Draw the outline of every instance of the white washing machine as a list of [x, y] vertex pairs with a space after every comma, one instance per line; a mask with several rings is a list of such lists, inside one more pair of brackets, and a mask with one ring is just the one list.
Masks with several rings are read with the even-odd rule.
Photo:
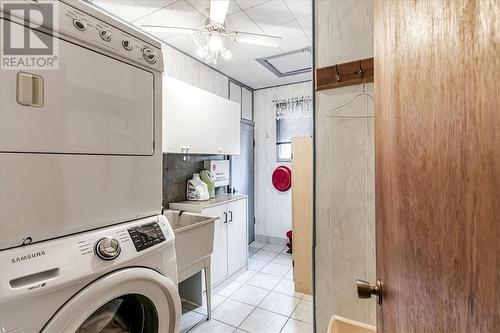
[[181, 304], [177, 289], [177, 270], [173, 232], [165, 216], [156, 216], [131, 222], [8, 250], [0, 251], [0, 332], [32, 333], [36, 332], [51, 333], [75, 332], [82, 333], [175, 333], [179, 331], [181, 312]]

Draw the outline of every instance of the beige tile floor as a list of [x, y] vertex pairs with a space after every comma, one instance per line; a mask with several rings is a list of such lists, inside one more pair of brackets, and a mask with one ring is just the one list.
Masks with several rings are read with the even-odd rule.
[[313, 311], [312, 297], [304, 294], [295, 292], [292, 277], [292, 260], [291, 255], [287, 254], [284, 246], [259, 242], [253, 242], [249, 248], [249, 270], [243, 273], [227, 286], [212, 296], [212, 321], [206, 321], [206, 305], [190, 310], [185, 309], [182, 318], [181, 333], [219, 333], [230, 332], [269, 333], [312, 333]]

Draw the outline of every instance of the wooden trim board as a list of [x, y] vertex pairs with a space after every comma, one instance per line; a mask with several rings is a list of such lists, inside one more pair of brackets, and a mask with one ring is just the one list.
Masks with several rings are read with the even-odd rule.
[[293, 258], [294, 262], [293, 277], [295, 284], [295, 291], [310, 295], [312, 295], [312, 231], [313, 209], [313, 143], [311, 137], [297, 137], [292, 139], [292, 209], [293, 231]]

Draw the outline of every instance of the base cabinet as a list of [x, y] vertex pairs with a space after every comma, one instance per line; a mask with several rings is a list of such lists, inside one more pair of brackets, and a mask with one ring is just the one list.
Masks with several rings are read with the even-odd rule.
[[220, 218], [215, 221], [214, 234], [214, 243], [213, 252], [211, 258], [211, 286], [221, 283], [225, 278], [230, 276], [242, 268], [247, 264], [248, 252], [248, 234], [247, 199], [245, 196], [235, 200], [231, 200], [214, 205], [208, 205], [208, 207], [203, 207], [203, 205], [175, 204], [170, 204], [170, 209], [181, 210], [197, 213], [209, 216], [216, 216]]
[[236, 272], [247, 263], [248, 242], [247, 231], [247, 199], [234, 201], [227, 204], [228, 219], [227, 228], [227, 242], [228, 246], [227, 263], [228, 274], [230, 275]]
[[228, 247], [227, 222], [226, 224], [227, 212], [226, 205], [221, 205], [208, 208], [202, 211], [202, 214], [212, 216], [217, 216], [220, 218], [215, 221], [214, 232], [214, 241], [213, 252], [211, 256], [211, 284], [213, 285], [223, 280], [228, 274], [227, 259], [228, 261], [227, 245]]

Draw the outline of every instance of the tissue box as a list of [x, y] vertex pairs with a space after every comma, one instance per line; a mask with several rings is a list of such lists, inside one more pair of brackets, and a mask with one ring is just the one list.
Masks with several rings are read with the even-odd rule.
[[229, 177], [230, 173], [229, 160], [205, 160], [204, 163], [204, 168], [210, 171], [214, 182], [215, 187], [225, 186], [229, 186]]

